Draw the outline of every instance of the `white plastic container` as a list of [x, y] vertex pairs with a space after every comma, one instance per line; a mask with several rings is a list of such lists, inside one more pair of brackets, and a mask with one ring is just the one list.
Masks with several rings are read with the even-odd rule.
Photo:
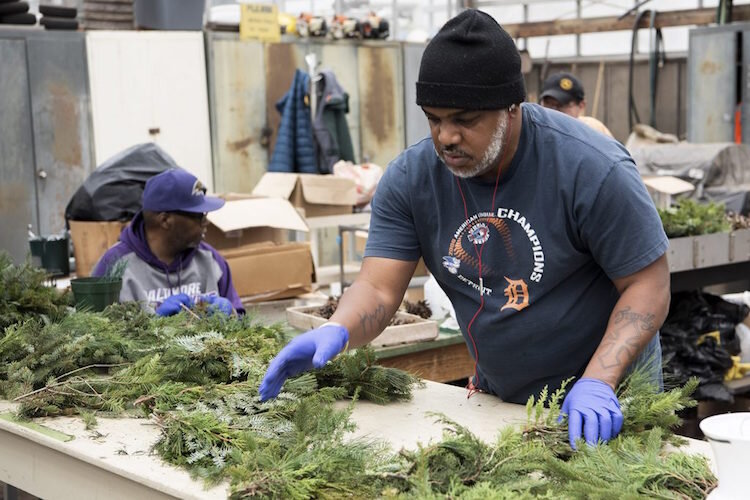
[[701, 430], [709, 441], [713, 451], [715, 464], [719, 480], [718, 487], [708, 496], [712, 500], [721, 500], [748, 499], [750, 494], [750, 482], [748, 478], [748, 464], [750, 464], [750, 411], [711, 416], [701, 421], [699, 425]]

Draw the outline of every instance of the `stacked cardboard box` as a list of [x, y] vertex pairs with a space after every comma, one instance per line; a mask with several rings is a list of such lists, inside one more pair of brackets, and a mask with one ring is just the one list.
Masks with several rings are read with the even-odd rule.
[[209, 213], [208, 218], [210, 223], [205, 240], [217, 249], [228, 262], [236, 290], [245, 302], [257, 302], [297, 296], [311, 291], [314, 280], [314, 269], [309, 244], [289, 241], [290, 231], [308, 232], [307, 225], [291, 204], [286, 200], [275, 198], [253, 198], [239, 199], [230, 195], [226, 204], [219, 210]]
[[254, 195], [279, 198], [288, 200], [303, 213], [305, 218], [336, 215], [349, 214], [353, 212], [353, 207], [357, 200], [357, 188], [354, 180], [330, 175], [298, 174], [287, 173], [265, 173], [253, 191]]

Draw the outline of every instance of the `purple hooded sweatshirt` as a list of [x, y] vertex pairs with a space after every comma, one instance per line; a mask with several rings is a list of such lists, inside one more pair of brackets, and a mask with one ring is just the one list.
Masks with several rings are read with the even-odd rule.
[[102, 276], [117, 263], [124, 260], [125, 268], [122, 278], [123, 283], [119, 298], [120, 302], [137, 301], [144, 307], [152, 311], [167, 298], [174, 294], [185, 293], [194, 300], [203, 294], [218, 295], [228, 299], [236, 311], [242, 315], [245, 311], [243, 305], [233, 285], [230, 270], [226, 261], [216, 250], [205, 242], [201, 242], [198, 247], [185, 250], [169, 265], [162, 262], [152, 253], [147, 243], [142, 213], [139, 212], [121, 234], [119, 242], [114, 245], [100, 258], [92, 272], [92, 276]]

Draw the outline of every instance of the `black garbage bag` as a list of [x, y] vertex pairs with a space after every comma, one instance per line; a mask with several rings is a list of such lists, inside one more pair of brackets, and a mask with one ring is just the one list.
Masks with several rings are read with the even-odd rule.
[[[662, 345], [664, 373], [666, 379], [675, 384], [684, 384], [691, 377], [698, 377], [700, 384], [695, 396], [698, 400], [707, 399], [732, 402], [733, 397], [723, 384], [724, 375], [733, 364], [731, 357], [740, 353], [740, 345], [734, 327], [745, 318], [750, 310], [747, 306], [730, 303], [717, 296], [696, 291], [673, 294], [669, 314], [660, 331]], [[713, 332], [718, 332], [718, 339], [716, 334], [709, 335]]]
[[179, 168], [175, 161], [162, 149], [154, 143], [146, 143], [133, 146], [108, 159], [93, 171], [74, 194], [65, 209], [65, 219], [87, 221], [129, 221], [141, 208], [141, 198], [146, 181], [151, 177], [171, 168]]

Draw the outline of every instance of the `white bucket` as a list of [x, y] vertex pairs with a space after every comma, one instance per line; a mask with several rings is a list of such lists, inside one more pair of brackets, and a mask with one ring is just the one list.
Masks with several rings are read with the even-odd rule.
[[713, 451], [719, 482], [718, 488], [710, 495], [712, 500], [746, 499], [750, 497], [750, 481], [748, 481], [748, 464], [750, 464], [750, 411], [711, 416], [701, 421], [699, 425], [701, 430], [709, 441]]

